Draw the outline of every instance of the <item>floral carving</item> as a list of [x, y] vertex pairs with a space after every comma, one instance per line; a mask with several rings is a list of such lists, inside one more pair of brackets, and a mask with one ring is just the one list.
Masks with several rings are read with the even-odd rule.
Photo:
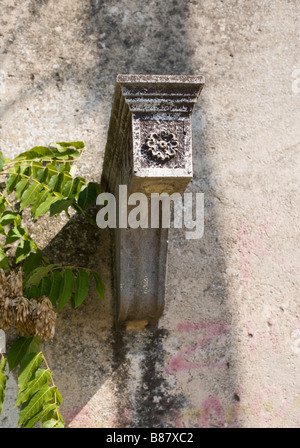
[[148, 154], [154, 159], [161, 162], [167, 161], [172, 158], [177, 154], [178, 148], [178, 142], [177, 138], [174, 134], [169, 132], [165, 130], [162, 130], [151, 133], [147, 139], [145, 144], [147, 149]]

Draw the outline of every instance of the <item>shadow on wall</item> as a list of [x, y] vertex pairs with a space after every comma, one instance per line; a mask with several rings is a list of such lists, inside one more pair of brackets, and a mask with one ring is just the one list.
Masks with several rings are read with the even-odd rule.
[[[105, 301], [100, 304], [92, 292], [88, 305], [75, 311], [67, 307], [61, 312], [54, 341], [44, 346], [64, 401], [62, 413], [70, 426], [160, 427], [235, 426], [237, 422], [239, 396], [233, 393], [235, 386], [234, 371], [230, 357], [230, 322], [223, 320], [230, 310], [226, 309], [226, 286], [223, 279], [224, 263], [218, 240], [218, 219], [210, 189], [210, 162], [206, 156], [206, 146], [198, 123], [194, 121], [194, 147], [195, 173], [189, 191], [203, 191], [206, 196], [206, 232], [203, 238], [195, 243], [180, 240], [181, 234], [170, 241], [170, 266], [175, 265], [175, 274], [186, 288], [180, 291], [181, 300], [188, 304], [200, 300], [201, 307], [192, 308], [190, 313], [182, 313], [182, 321], [178, 321], [180, 313], [175, 311], [179, 292], [173, 282], [167, 293], [166, 316], [164, 328], [159, 327], [138, 333], [130, 333], [113, 329], [111, 283], [110, 232], [93, 228], [75, 216], [47, 246], [46, 251], [51, 258], [97, 269], [102, 276], [107, 288]], [[145, 3], [135, 0], [93, 0], [80, 2], [77, 13], [85, 23], [79, 38], [87, 54], [91, 51], [98, 63], [81, 67], [86, 55], [70, 55], [71, 66], [62, 65], [56, 72], [56, 81], [82, 86], [86, 94], [86, 110], [95, 110], [105, 104], [108, 122], [115, 80], [118, 73], [159, 74], [202, 74], [194, 70], [195, 65], [192, 60], [194, 49], [187, 27], [190, 19], [189, 2], [175, 1], [164, 2], [152, 1]], [[30, 1], [35, 9], [28, 20], [35, 21], [41, 5], [46, 6], [52, 2]], [[209, 306], [218, 309], [218, 316], [212, 320], [208, 311]], [[92, 95], [98, 89], [103, 93], [103, 97]], [[201, 114], [199, 103], [195, 112], [198, 119]], [[214, 343], [218, 343], [218, 350], [214, 351]], [[201, 61], [197, 61], [197, 67], [201, 67]], [[173, 346], [173, 340], [180, 341]], [[172, 321], [172, 312], [176, 318]]]
[[[109, 106], [112, 100], [112, 90], [117, 74], [122, 73], [193, 74], [187, 60], [194, 54], [193, 48], [186, 39], [186, 18], [189, 12], [188, 2], [184, 4], [175, 0], [164, 4], [157, 1], [151, 1], [146, 4], [133, 0], [128, 2], [113, 0], [84, 0], [78, 5], [66, 0], [57, 5], [50, 0], [27, 0], [18, 14], [17, 23], [9, 28], [9, 32], [0, 39], [0, 49], [3, 54], [10, 53], [14, 46], [27, 56], [22, 62], [22, 67], [30, 72], [30, 83], [23, 87], [7, 106], [12, 106], [36, 92], [42, 93], [52, 83], [59, 91], [67, 83], [86, 91], [86, 105], [79, 112], [95, 110], [104, 102], [109, 102]], [[9, 22], [16, 6], [7, 6], [3, 13]], [[58, 26], [62, 19], [69, 29]], [[37, 53], [41, 56], [33, 66]], [[0, 116], [7, 111], [6, 107], [0, 112]], [[24, 51], [22, 44], [29, 47]]]

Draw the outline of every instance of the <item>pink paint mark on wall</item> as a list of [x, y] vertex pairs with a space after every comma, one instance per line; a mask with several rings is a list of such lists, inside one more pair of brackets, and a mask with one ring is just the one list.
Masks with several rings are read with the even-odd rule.
[[236, 428], [241, 427], [241, 422], [246, 422], [247, 428], [250, 423], [254, 427], [291, 427], [300, 428], [300, 422], [299, 418], [300, 408], [300, 394], [288, 394], [284, 387], [276, 386], [270, 386], [266, 387], [261, 384], [261, 387], [240, 399], [242, 394], [238, 391], [235, 395], [234, 402], [228, 403], [227, 400], [221, 399], [217, 396], [209, 396], [201, 403], [200, 408], [191, 408], [183, 410], [175, 417], [174, 422], [177, 428], [186, 428], [198, 426], [202, 428], [222, 427], [227, 428]]
[[65, 414], [65, 423], [66, 421], [68, 427], [71, 428], [92, 428], [93, 426], [93, 421], [89, 414], [89, 412], [87, 408], [74, 407], [74, 408], [68, 410]]
[[214, 397], [211, 397], [206, 399], [202, 405], [200, 413], [201, 415], [199, 421], [199, 427], [209, 427], [213, 425], [219, 427], [223, 427], [225, 424], [225, 413], [223, 407], [220, 402], [218, 398]]
[[171, 359], [166, 369], [169, 374], [186, 370], [208, 368], [223, 368], [227, 363], [223, 361], [215, 362], [208, 362], [204, 363], [200, 362], [196, 362], [191, 359], [197, 350], [205, 346], [220, 335], [225, 334], [229, 332], [229, 325], [223, 321], [203, 321], [196, 323], [183, 323], [178, 325], [177, 329], [181, 332], [201, 332], [201, 336], [194, 340], [193, 343], [180, 350], [178, 354]]
[[179, 415], [177, 415], [174, 420], [175, 424], [175, 427], [178, 428], [184, 428], [184, 424], [181, 416]]
[[238, 418], [239, 410], [240, 406], [238, 402], [231, 405], [223, 406], [221, 402], [218, 397], [208, 397], [204, 402], [200, 410], [199, 427], [224, 427], [231, 428], [238, 427]]
[[192, 408], [182, 411], [181, 414], [176, 416], [175, 422], [176, 428], [201, 427], [201, 428], [220, 427], [226, 427], [230, 428], [234, 427], [238, 427], [238, 418], [240, 406], [240, 402], [236, 402], [229, 404], [222, 404], [221, 400], [216, 396], [208, 396], [202, 403], [200, 408]]
[[110, 426], [113, 428], [118, 428], [123, 427], [121, 428], [126, 428], [130, 427], [133, 418], [131, 410], [125, 406], [123, 407], [117, 408], [113, 417], [111, 421]]
[[[292, 397], [288, 397], [287, 393], [283, 387], [273, 386], [265, 387], [252, 395], [249, 405], [242, 411], [249, 414], [256, 420], [256, 426], [261, 427], [288, 427], [298, 427], [298, 421], [297, 423], [300, 407], [300, 394], [297, 394]], [[291, 421], [293, 414], [297, 416], [295, 424], [291, 426]]]

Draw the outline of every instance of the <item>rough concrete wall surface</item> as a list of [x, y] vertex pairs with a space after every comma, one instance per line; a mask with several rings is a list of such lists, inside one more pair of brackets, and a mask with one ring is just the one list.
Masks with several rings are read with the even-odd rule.
[[[165, 311], [156, 329], [133, 332], [113, 329], [110, 231], [96, 231], [76, 216], [68, 223], [63, 217], [40, 219], [35, 225], [28, 216], [27, 226], [39, 243], [54, 259], [77, 263], [97, 269], [106, 284], [106, 298], [101, 303], [91, 291], [87, 305], [75, 310], [67, 306], [59, 315], [55, 339], [43, 346], [57, 385], [63, 396], [62, 414], [70, 427], [300, 427], [300, 330], [299, 275], [300, 271], [299, 224], [300, 86], [297, 82], [300, 66], [299, 1], [259, 0], [170, 0], [165, 1], [109, 0], [2, 0], [0, 5], [1, 149], [9, 157], [35, 146], [57, 141], [83, 140], [87, 146], [77, 171], [89, 180], [100, 180], [115, 81], [117, 73], [156, 74], [200, 74], [205, 76], [206, 83], [193, 115], [193, 151], [194, 177], [188, 188], [189, 192], [202, 192], [205, 196], [205, 234], [200, 240], [186, 240], [184, 229], [171, 229], [169, 238], [168, 279]], [[17, 392], [15, 375], [10, 375], [6, 400], [0, 421], [0, 427], [16, 427], [18, 413], [12, 409]]]

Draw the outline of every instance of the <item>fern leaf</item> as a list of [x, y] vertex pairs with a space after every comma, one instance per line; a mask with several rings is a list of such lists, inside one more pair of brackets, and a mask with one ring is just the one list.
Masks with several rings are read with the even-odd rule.
[[26, 387], [23, 391], [19, 390], [18, 396], [17, 399], [15, 406], [19, 405], [29, 400], [30, 396], [37, 392], [41, 387], [45, 385], [49, 385], [50, 380], [51, 376], [51, 370], [39, 369], [35, 372], [35, 377], [29, 382], [26, 385]]
[[44, 406], [36, 415], [27, 421], [26, 422], [23, 427], [26, 428], [32, 428], [46, 415], [50, 412], [56, 409], [57, 406], [56, 403], [48, 403], [44, 405]]
[[31, 353], [26, 356], [19, 369], [18, 376], [18, 383], [19, 391], [21, 392], [27, 387], [27, 383], [31, 380], [35, 372], [40, 366], [43, 362], [43, 356], [41, 352], [37, 354]]
[[20, 210], [21, 212], [24, 208], [33, 203], [36, 198], [43, 188], [42, 184], [36, 183], [32, 183], [27, 190], [26, 188], [23, 193], [21, 199]]
[[48, 195], [47, 199], [38, 206], [35, 212], [35, 216], [36, 218], [48, 212], [52, 204], [58, 200], [59, 200], [59, 198], [53, 194], [49, 195]]
[[6, 360], [3, 355], [1, 355], [0, 370], [0, 414], [1, 414], [3, 406], [4, 399], [5, 397], [6, 381], [5, 368], [6, 364]]
[[22, 425], [23, 424], [34, 416], [39, 412], [40, 412], [45, 402], [46, 402], [52, 399], [57, 389], [56, 386], [49, 387], [48, 385], [44, 385], [41, 389], [32, 396], [28, 401], [23, 404], [19, 414], [19, 418], [18, 425]]

